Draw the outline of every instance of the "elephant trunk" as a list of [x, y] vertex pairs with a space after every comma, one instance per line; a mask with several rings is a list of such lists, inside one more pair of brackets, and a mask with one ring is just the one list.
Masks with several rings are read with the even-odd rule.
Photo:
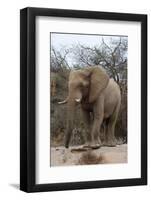
[[67, 107], [68, 111], [67, 109], [67, 128], [65, 138], [65, 147], [68, 148], [69, 146], [69, 144], [71, 137], [74, 126], [74, 121], [75, 107], [75, 103], [76, 105], [75, 99], [71, 100], [71, 98], [68, 102]]

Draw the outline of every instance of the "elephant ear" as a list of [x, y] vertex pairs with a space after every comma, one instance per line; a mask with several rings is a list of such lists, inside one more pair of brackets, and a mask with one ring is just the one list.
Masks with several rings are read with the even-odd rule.
[[94, 68], [89, 69], [90, 73], [90, 85], [89, 98], [89, 102], [91, 103], [95, 101], [96, 101], [96, 100], [100, 94], [107, 86], [109, 81], [109, 77], [103, 68], [96, 67], [92, 67]]

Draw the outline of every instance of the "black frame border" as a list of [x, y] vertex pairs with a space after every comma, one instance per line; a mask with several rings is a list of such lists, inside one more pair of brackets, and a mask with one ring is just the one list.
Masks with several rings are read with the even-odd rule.
[[[91, 11], [75, 10], [55, 9], [43, 8], [35, 8], [29, 7], [20, 10], [20, 190], [27, 192], [36, 192], [51, 191], [66, 190], [99, 188], [116, 187], [128, 186], [145, 185], [147, 184], [147, 15], [139, 14], [118, 13], [106, 12]], [[36, 162], [35, 164], [36, 153], [35, 146], [36, 148], [35, 139], [36, 136], [35, 131], [35, 103], [36, 99], [35, 95], [36, 79], [35, 75], [36, 70], [35, 61], [35, 21], [37, 16], [43, 16], [76, 18], [111, 20], [124, 21], [141, 22], [141, 178], [123, 179], [111, 180], [91, 181], [77, 182], [63, 183], [41, 184], [36, 184]]]

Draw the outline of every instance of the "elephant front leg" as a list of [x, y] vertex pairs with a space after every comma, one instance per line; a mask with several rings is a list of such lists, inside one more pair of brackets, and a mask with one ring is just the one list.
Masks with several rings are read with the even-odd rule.
[[84, 148], [85, 146], [86, 148], [90, 146], [91, 140], [90, 129], [91, 131], [91, 121], [90, 112], [86, 111], [87, 110], [82, 110], [83, 119], [84, 125], [84, 129], [83, 133], [85, 140]]
[[98, 116], [94, 118], [93, 125], [91, 133], [91, 142], [92, 140], [91, 145], [91, 147], [94, 148], [98, 148], [103, 145], [102, 144], [100, 137], [100, 127], [102, 123], [103, 119], [103, 118], [102, 116]]
[[101, 126], [100, 129], [100, 137], [103, 147], [105, 145], [106, 139], [106, 130], [107, 128], [106, 121], [103, 121]]
[[68, 120], [67, 128], [65, 136], [65, 147], [68, 148], [69, 148], [70, 139], [71, 139], [72, 132], [74, 128], [73, 124], [74, 125], [72, 118], [71, 120]]
[[91, 134], [91, 142], [92, 140], [91, 144], [92, 148], [97, 148], [103, 145], [102, 144], [100, 137], [100, 128], [102, 124], [104, 115], [104, 101], [102, 98], [100, 102], [100, 100], [96, 102], [93, 108], [93, 116], [94, 116], [92, 129]]

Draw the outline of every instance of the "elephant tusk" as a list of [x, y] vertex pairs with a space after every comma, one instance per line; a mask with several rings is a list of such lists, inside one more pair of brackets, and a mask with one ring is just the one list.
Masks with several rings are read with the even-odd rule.
[[58, 102], [59, 106], [61, 104], [66, 104], [67, 103], [67, 99], [63, 100], [65, 101]]
[[80, 103], [81, 101], [81, 99], [75, 99], [76, 102]]

